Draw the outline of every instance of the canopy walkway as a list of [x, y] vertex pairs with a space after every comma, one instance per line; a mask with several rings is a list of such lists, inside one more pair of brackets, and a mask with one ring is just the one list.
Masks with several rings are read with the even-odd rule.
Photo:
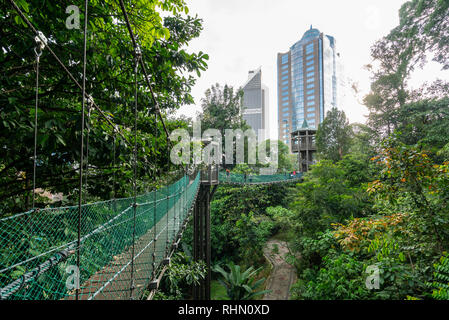
[[[158, 276], [162, 268], [175, 249], [194, 207], [200, 185], [200, 175], [198, 172], [193, 180], [186, 175], [173, 184], [137, 197], [136, 206], [133, 198], [116, 199], [82, 205], [82, 220], [80, 252], [79, 286], [78, 299], [127, 299], [140, 298], [143, 293]], [[32, 210], [6, 218], [0, 219], [0, 299], [76, 299], [76, 279], [73, 268], [76, 264], [78, 206]], [[244, 175], [220, 173], [220, 183], [250, 184], [289, 183], [298, 179], [285, 174], [266, 176], [253, 176], [245, 182]]]
[[232, 173], [226, 174], [226, 172], [220, 171], [219, 176], [220, 183], [225, 184], [272, 184], [298, 181], [302, 179], [302, 173], [299, 172], [295, 174], [290, 173], [286, 173], [269, 175], [249, 175]]
[[[134, 49], [132, 63], [134, 77], [133, 124], [120, 125], [96, 103], [86, 90], [86, 50], [89, 1], [85, 0], [84, 17], [84, 37], [82, 82], [78, 82], [79, 75], [73, 75], [52, 49], [55, 41], [50, 41], [30, 21], [14, 0], [8, 0], [12, 9], [23, 20], [26, 32], [30, 33], [35, 45], [36, 81], [34, 115], [34, 144], [32, 160], [32, 183], [29, 187], [32, 193], [32, 204], [25, 206], [31, 210], [0, 219], [0, 300], [29, 299], [73, 300], [116, 299], [141, 299], [146, 289], [152, 292], [157, 289], [162, 275], [179, 243], [192, 214], [194, 223], [194, 259], [206, 261], [208, 275], [195, 297], [208, 298], [207, 286], [210, 281], [210, 203], [214, 190], [219, 183], [241, 185], [256, 184], [290, 183], [301, 179], [300, 175], [279, 174], [268, 176], [261, 176], [219, 173], [217, 166], [212, 175], [211, 168], [190, 174], [185, 169], [182, 177], [172, 184], [141, 195], [137, 194], [138, 164], [149, 165], [138, 156], [139, 144], [137, 139], [138, 95], [139, 89], [149, 95], [153, 105], [145, 110], [154, 116], [155, 130], [153, 137], [158, 137], [158, 118], [167, 141], [165, 151], [169, 154], [171, 143], [158, 101], [154, 93], [139, 44], [130, 24], [123, 0], [119, 1], [124, 20]], [[77, 172], [79, 183], [77, 190], [78, 205], [63, 207], [51, 207], [39, 208], [35, 202], [38, 187], [36, 169], [44, 163], [38, 160], [37, 143], [39, 135], [39, 73], [40, 57], [43, 51], [47, 52], [80, 92], [81, 104], [78, 158], [70, 162], [71, 172]], [[121, 139], [132, 170], [132, 197], [115, 199], [115, 191], [111, 200], [85, 204], [83, 195], [86, 186], [88, 163], [90, 116], [91, 112], [98, 116], [97, 122], [101, 121], [111, 132], [102, 131], [113, 141], [113, 156], [110, 162], [114, 179], [117, 169], [115, 139]], [[140, 70], [143, 74], [145, 90], [140, 89], [137, 77]], [[158, 177], [158, 167], [152, 163], [153, 177]], [[157, 150], [157, 139], [154, 140], [153, 150]]]

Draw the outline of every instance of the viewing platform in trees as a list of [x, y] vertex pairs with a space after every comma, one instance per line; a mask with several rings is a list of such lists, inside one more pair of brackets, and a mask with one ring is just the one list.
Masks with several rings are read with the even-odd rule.
[[315, 164], [316, 146], [315, 139], [317, 131], [316, 129], [308, 127], [306, 121], [304, 126], [300, 129], [291, 133], [292, 147], [292, 153], [298, 153], [298, 159], [299, 167], [301, 172], [307, 172], [311, 165]]

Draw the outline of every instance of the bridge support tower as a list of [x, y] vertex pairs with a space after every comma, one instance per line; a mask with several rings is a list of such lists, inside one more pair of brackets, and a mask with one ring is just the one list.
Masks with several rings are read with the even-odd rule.
[[218, 166], [214, 165], [210, 165], [201, 171], [201, 184], [194, 208], [193, 217], [193, 232], [194, 236], [193, 251], [194, 261], [204, 261], [206, 264], [207, 271], [205, 279], [201, 281], [199, 285], [193, 288], [194, 300], [210, 300], [211, 267], [210, 263], [211, 257], [210, 223], [210, 202], [218, 185]]

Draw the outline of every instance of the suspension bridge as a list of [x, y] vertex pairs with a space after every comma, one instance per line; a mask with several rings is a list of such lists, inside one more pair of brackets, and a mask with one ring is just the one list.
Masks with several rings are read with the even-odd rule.
[[[206, 262], [207, 276], [194, 290], [195, 299], [208, 299], [210, 295], [210, 203], [218, 184], [250, 185], [298, 182], [301, 178], [300, 174], [249, 175], [221, 172], [218, 166], [183, 168], [172, 173], [178, 178], [172, 183], [143, 194], [137, 194], [137, 167], [141, 160], [137, 156], [137, 120], [138, 96], [137, 73], [141, 71], [154, 105], [154, 118], [159, 120], [167, 139], [167, 150], [171, 145], [169, 133], [153, 90], [138, 43], [131, 27], [123, 1], [119, 3], [134, 49], [134, 66], [135, 84], [133, 142], [124, 133], [125, 128], [120, 126], [97, 105], [93, 98], [86, 90], [86, 56], [88, 1], [85, 1], [85, 17], [82, 83], [79, 83], [52, 49], [45, 35], [34, 26], [13, 0], [8, 1], [32, 32], [35, 41], [36, 77], [33, 172], [33, 202], [30, 210], [0, 219], [0, 299], [41, 300], [90, 300], [141, 299], [145, 292], [150, 299], [156, 290], [173, 254], [177, 250], [188, 223], [193, 220], [194, 239], [193, 250], [194, 259]], [[39, 97], [39, 69], [40, 57], [43, 51], [47, 51], [80, 90], [82, 98], [80, 156], [77, 166], [79, 177], [78, 206], [36, 208], [36, 169], [38, 165], [37, 138], [39, 134], [38, 121]], [[86, 133], [85, 123], [89, 124], [90, 117], [85, 118], [86, 108], [89, 114], [96, 111], [100, 118], [113, 129], [114, 135], [126, 141], [132, 148], [133, 186], [132, 197], [89, 203], [84, 203], [83, 197], [88, 158], [85, 153], [85, 149], [89, 150], [89, 144], [85, 145]]]
[[[201, 245], [207, 245], [199, 238], [205, 238], [209, 229], [207, 213], [201, 211], [201, 207], [207, 208], [214, 191], [207, 192], [211, 185], [217, 185], [220, 181], [211, 179], [212, 175], [196, 173], [184, 176], [173, 184], [134, 198], [126, 198], [81, 205], [82, 218], [80, 246], [77, 241], [77, 231], [78, 206], [33, 210], [0, 219], [0, 249], [3, 261], [7, 261], [11, 264], [7, 267], [1, 262], [0, 299], [75, 299], [78, 290], [78, 299], [131, 299], [141, 297], [145, 289], [156, 289], [164, 266], [169, 263], [170, 257], [176, 249], [193, 212], [198, 212], [194, 224], [198, 232], [194, 233], [197, 238], [193, 254], [206, 260], [207, 248], [201, 249]], [[219, 172], [224, 184], [258, 184], [285, 183], [298, 181], [300, 176], [279, 175], [253, 176], [254, 182], [245, 182], [244, 174], [226, 174]], [[77, 255], [81, 263], [77, 264]], [[71, 267], [80, 265], [79, 269]]]

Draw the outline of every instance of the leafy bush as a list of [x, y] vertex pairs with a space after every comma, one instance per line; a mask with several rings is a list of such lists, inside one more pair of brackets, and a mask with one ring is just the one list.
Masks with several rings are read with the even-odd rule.
[[435, 271], [434, 272], [434, 281], [428, 284], [429, 287], [433, 288], [432, 297], [439, 300], [449, 300], [449, 257], [447, 253], [444, 253], [440, 259], [438, 263], [434, 264]]
[[354, 257], [352, 254], [344, 253], [334, 253], [323, 258], [323, 267], [316, 271], [308, 268], [302, 275], [302, 279], [298, 281], [292, 289], [293, 299], [333, 300], [338, 299], [364, 299], [369, 298], [369, 292], [365, 285], [365, 265]]
[[259, 286], [265, 281], [265, 278], [262, 278], [256, 281], [254, 281], [257, 274], [262, 268], [256, 269], [256, 270], [252, 267], [250, 267], [243, 272], [241, 272], [241, 267], [230, 262], [227, 266], [230, 271], [228, 272], [226, 271], [218, 265], [213, 268], [213, 271], [219, 273], [222, 277], [219, 281], [226, 289], [228, 297], [232, 300], [249, 300], [254, 297], [262, 295], [269, 292], [271, 290], [256, 291]]

